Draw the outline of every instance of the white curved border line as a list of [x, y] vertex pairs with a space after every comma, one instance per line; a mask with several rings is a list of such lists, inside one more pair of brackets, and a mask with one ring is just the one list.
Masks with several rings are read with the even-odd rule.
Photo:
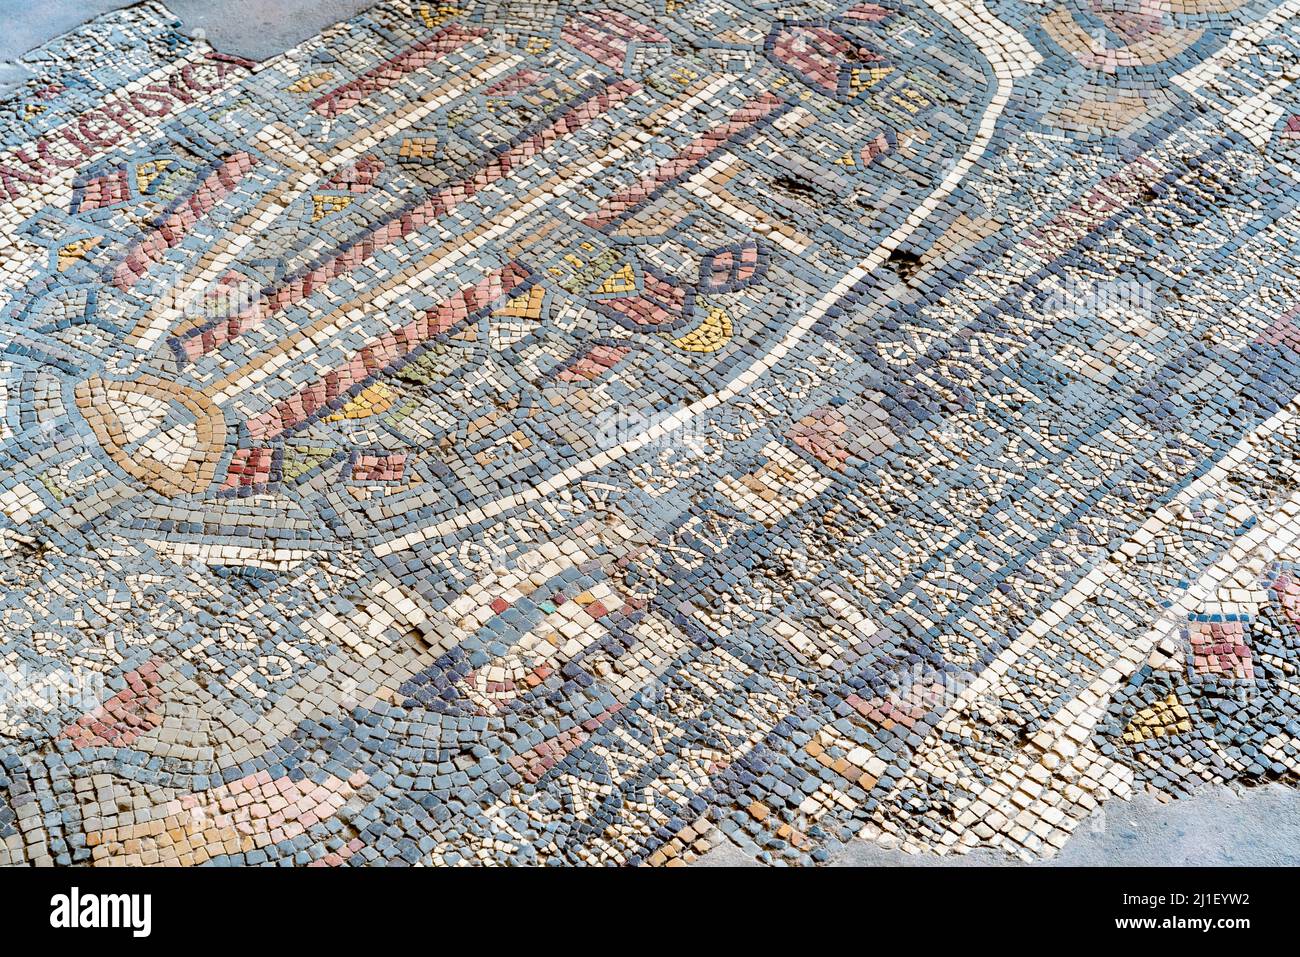
[[733, 377], [723, 388], [679, 410], [632, 439], [577, 463], [532, 488], [503, 496], [467, 512], [377, 544], [373, 553], [380, 558], [454, 533], [551, 494], [660, 439], [696, 417], [732, 399], [778, 363], [801, 342], [814, 325], [859, 282], [877, 268], [948, 197], [986, 151], [1015, 80], [1030, 73], [1042, 58], [1023, 36], [992, 15], [980, 0], [928, 0], [928, 6], [977, 46], [993, 70], [998, 83], [969, 148], [944, 179], [872, 253], [838, 281], [796, 322], [785, 337]]

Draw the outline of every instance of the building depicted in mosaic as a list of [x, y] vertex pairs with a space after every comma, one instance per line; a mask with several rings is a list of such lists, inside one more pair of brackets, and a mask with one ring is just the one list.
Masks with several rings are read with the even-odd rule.
[[0, 863], [51, 864], [679, 864], [726, 844], [765, 862], [818, 863], [859, 836], [934, 855], [994, 846], [1030, 861], [1052, 856], [1101, 805], [1145, 790], [1173, 798], [1214, 782], [1295, 781], [1300, 760], [1300, 0], [668, 0], [387, 2], [263, 64], [221, 54], [151, 3], [106, 15], [26, 56], [33, 77], [0, 107]]

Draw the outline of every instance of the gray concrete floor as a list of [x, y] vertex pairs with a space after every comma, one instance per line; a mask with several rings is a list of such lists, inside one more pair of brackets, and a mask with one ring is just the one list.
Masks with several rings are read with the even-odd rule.
[[[376, 0], [165, 0], [163, 5], [193, 33], [200, 30], [219, 51], [256, 60], [264, 60], [294, 46], [319, 32], [322, 28], [348, 18], [373, 5]], [[47, 40], [63, 34], [99, 14], [134, 5], [133, 0], [0, 0], [0, 63], [13, 60]]]
[[[1052, 865], [1300, 865], [1300, 792], [1281, 786], [1238, 791], [1225, 788], [1207, 789], [1193, 798], [1162, 806], [1144, 795], [1130, 802], [1112, 802], [1105, 814], [1085, 824]], [[221, 52], [263, 61], [313, 36], [323, 28], [371, 6], [376, 0], [166, 0], [165, 5], [193, 33], [201, 32]], [[0, 0], [0, 93], [26, 75], [13, 61], [29, 50], [103, 12], [133, 5], [121, 0]], [[833, 863], [849, 866], [1000, 866], [1017, 863], [1005, 854], [988, 852], [945, 858], [912, 855], [857, 841], [836, 854]], [[754, 863], [733, 848], [719, 848], [700, 863], [714, 866]]]

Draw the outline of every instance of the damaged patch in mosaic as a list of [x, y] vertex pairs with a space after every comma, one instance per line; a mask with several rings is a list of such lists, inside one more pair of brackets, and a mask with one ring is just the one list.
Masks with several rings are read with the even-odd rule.
[[261, 65], [221, 55], [150, 4], [103, 16], [27, 57], [35, 76], [0, 108], [0, 863], [681, 864], [726, 841], [765, 861], [820, 863], [838, 843], [865, 836], [936, 854], [994, 845], [1029, 860], [1052, 855], [1096, 807], [1144, 788], [1171, 798], [1213, 782], [1295, 781], [1300, 559], [1297, 537], [1297, 177], [1296, 0], [1097, 2], [659, 0], [618, 4], [388, 1]]

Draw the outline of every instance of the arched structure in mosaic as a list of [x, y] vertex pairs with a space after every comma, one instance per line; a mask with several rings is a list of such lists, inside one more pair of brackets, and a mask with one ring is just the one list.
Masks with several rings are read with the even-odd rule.
[[1295, 781], [1300, 586], [1296, 258], [1300, 123], [1298, 0], [881, 0], [634, 0], [624, 3], [389, 0], [260, 65], [187, 37], [157, 4], [105, 15], [26, 58], [36, 76], [0, 108], [0, 861], [48, 863], [671, 863], [728, 841], [759, 859], [811, 863], [860, 834], [943, 854], [994, 845], [1031, 860], [1053, 854], [1100, 804], [1147, 788], [1173, 797], [1214, 781]]

